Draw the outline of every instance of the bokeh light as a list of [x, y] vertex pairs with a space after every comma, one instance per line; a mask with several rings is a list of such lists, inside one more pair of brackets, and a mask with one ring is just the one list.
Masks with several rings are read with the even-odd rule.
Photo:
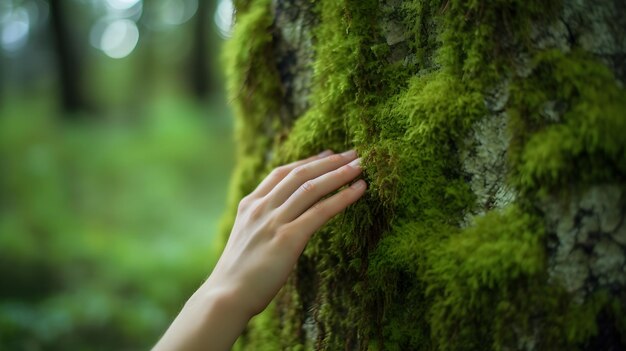
[[228, 38], [232, 35], [232, 30], [235, 14], [235, 9], [233, 5], [232, 0], [220, 0], [217, 7], [214, 17], [214, 20], [218, 29], [220, 35], [224, 38]]
[[165, 24], [170, 25], [179, 25], [184, 23], [191, 19], [196, 13], [198, 8], [198, 0], [170, 0], [162, 2], [162, 6], [161, 13], [163, 14], [162, 19]]
[[106, 2], [108, 6], [112, 9], [117, 10], [127, 10], [141, 3], [141, 0], [107, 0]]
[[135, 48], [139, 39], [139, 31], [134, 21], [126, 19], [116, 19], [118, 20], [111, 21], [104, 29], [100, 38], [99, 47], [108, 57], [119, 59], [128, 56]]
[[10, 53], [19, 50], [27, 43], [30, 30], [30, 18], [28, 12], [25, 8], [17, 8], [10, 11], [0, 19], [1, 31], [0, 41], [4, 50]]

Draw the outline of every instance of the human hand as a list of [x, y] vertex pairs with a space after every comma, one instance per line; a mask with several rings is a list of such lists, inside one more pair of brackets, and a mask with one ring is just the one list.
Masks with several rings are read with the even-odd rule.
[[351, 186], [328, 198], [320, 201], [325, 196], [350, 182], [361, 173], [360, 162], [355, 152], [351, 150], [341, 154], [333, 154], [329, 151], [313, 157], [276, 168], [252, 193], [241, 200], [234, 226], [227, 244], [206, 285], [236, 295], [241, 309], [252, 317], [264, 309], [284, 284], [312, 234], [333, 217], [360, 198], [364, 194], [366, 186], [364, 180], [359, 180]]
[[228, 350], [245, 327], [250, 318], [265, 309], [277, 292], [283, 286], [312, 234], [333, 217], [360, 198], [365, 193], [366, 185], [362, 179], [328, 198], [322, 198], [350, 182], [361, 173], [360, 162], [354, 150], [338, 154], [328, 151], [313, 157], [276, 168], [254, 191], [240, 202], [235, 223], [226, 246], [210, 277], [189, 300], [175, 320], [152, 351], [179, 350]]

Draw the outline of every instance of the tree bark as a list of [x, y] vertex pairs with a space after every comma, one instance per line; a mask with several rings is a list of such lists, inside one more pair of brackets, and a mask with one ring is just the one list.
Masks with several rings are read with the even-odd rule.
[[369, 195], [323, 229], [311, 240], [290, 280], [268, 310], [254, 320], [237, 345], [243, 349], [309, 348], [359, 350], [372, 349], [617, 350], [626, 348], [626, 137], [626, 91], [626, 18], [620, 14], [626, 9], [624, 0], [593, 2], [578, 1], [473, 3], [460, 1], [353, 1], [260, 0], [238, 2], [235, 35], [228, 48], [229, 85], [239, 125], [239, 164], [232, 192], [232, 208], [272, 166], [332, 147], [337, 151], [354, 146], [363, 157]]

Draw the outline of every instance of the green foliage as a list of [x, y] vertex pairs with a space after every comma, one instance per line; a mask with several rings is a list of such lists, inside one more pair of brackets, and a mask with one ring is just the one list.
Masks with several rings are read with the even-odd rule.
[[[362, 157], [369, 189], [365, 197], [318, 232], [309, 243], [293, 277], [272, 305], [252, 324], [250, 334], [241, 339], [237, 347], [255, 349], [268, 345], [274, 348], [405, 350], [458, 350], [526, 348], [531, 334], [539, 349], [575, 349], [597, 334], [597, 317], [604, 312], [622, 326], [618, 312], [624, 305], [601, 291], [581, 305], [548, 279], [543, 217], [533, 206], [540, 195], [555, 191], [567, 191], [569, 184], [583, 186], [600, 181], [623, 179], [625, 168], [623, 132], [626, 94], [602, 63], [575, 50], [569, 53], [532, 51], [529, 46], [531, 25], [550, 20], [561, 5], [556, 1], [406, 1], [394, 12], [386, 11], [379, 1], [317, 1], [318, 25], [314, 30], [316, 55], [309, 110], [288, 127], [278, 124], [279, 84], [271, 51], [272, 44], [265, 31], [272, 22], [267, 0], [249, 1], [238, 9], [238, 24], [227, 55], [232, 91], [255, 91], [249, 95], [234, 95], [238, 121], [264, 127], [239, 132], [240, 144], [239, 177], [233, 182], [231, 209], [246, 190], [253, 188], [267, 168], [330, 148], [337, 151], [354, 147]], [[464, 142], [473, 125], [487, 114], [484, 101], [488, 90], [504, 79], [510, 83], [507, 111], [511, 120], [508, 184], [520, 194], [516, 202], [501, 210], [492, 211], [467, 223], [477, 204], [463, 172], [458, 154], [469, 147]], [[389, 15], [405, 26], [410, 59], [394, 63], [380, 24]], [[534, 64], [529, 76], [520, 76], [511, 68], [512, 56], [524, 48]], [[543, 113], [549, 103], [565, 103], [557, 121]], [[258, 77], [263, 77], [263, 89], [258, 87]], [[302, 326], [308, 319], [314, 326]]]
[[13, 101], [4, 105], [0, 112], [0, 167], [4, 170], [0, 176], [0, 278], [3, 282], [0, 292], [0, 350], [81, 350], [146, 349], [155, 343], [186, 300], [210, 270], [214, 257], [208, 254], [212, 247], [217, 218], [222, 210], [220, 202], [226, 195], [224, 189], [229, 170], [230, 123], [217, 116], [204, 120], [205, 107], [180, 98], [160, 97], [136, 117], [132, 125], [102, 121], [77, 125], [59, 124], [49, 103]]

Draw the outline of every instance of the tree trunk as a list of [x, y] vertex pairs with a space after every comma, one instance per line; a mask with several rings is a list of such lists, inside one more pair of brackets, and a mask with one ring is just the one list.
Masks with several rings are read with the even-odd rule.
[[59, 0], [49, 0], [49, 4], [51, 20], [50, 22], [54, 40], [60, 86], [60, 91], [62, 102], [62, 106], [65, 111], [71, 113], [67, 116], [74, 116], [73, 112], [79, 112], [87, 107], [80, 85], [81, 73], [80, 66], [80, 58], [72, 46], [72, 33], [68, 26], [69, 23], [66, 14], [65, 4]]
[[225, 54], [236, 117], [239, 157], [225, 234], [234, 217], [236, 204], [273, 166], [331, 148], [337, 152], [354, 147], [363, 158], [368, 195], [313, 236], [289, 281], [269, 308], [254, 320], [236, 346], [249, 350], [307, 348], [337, 350], [486, 350], [617, 350], [626, 348], [626, 91], [626, 16], [626, 1], [505, 1], [297, 0], [238, 0], [235, 32]]
[[210, 62], [211, 55], [207, 55], [207, 49], [209, 46], [209, 28], [210, 21], [209, 12], [212, 2], [206, 0], [204, 1], [199, 1], [194, 25], [193, 38], [193, 44], [191, 58], [191, 68], [189, 72], [189, 77], [194, 94], [199, 99], [205, 99], [212, 92], [214, 83], [210, 74], [211, 60]]

